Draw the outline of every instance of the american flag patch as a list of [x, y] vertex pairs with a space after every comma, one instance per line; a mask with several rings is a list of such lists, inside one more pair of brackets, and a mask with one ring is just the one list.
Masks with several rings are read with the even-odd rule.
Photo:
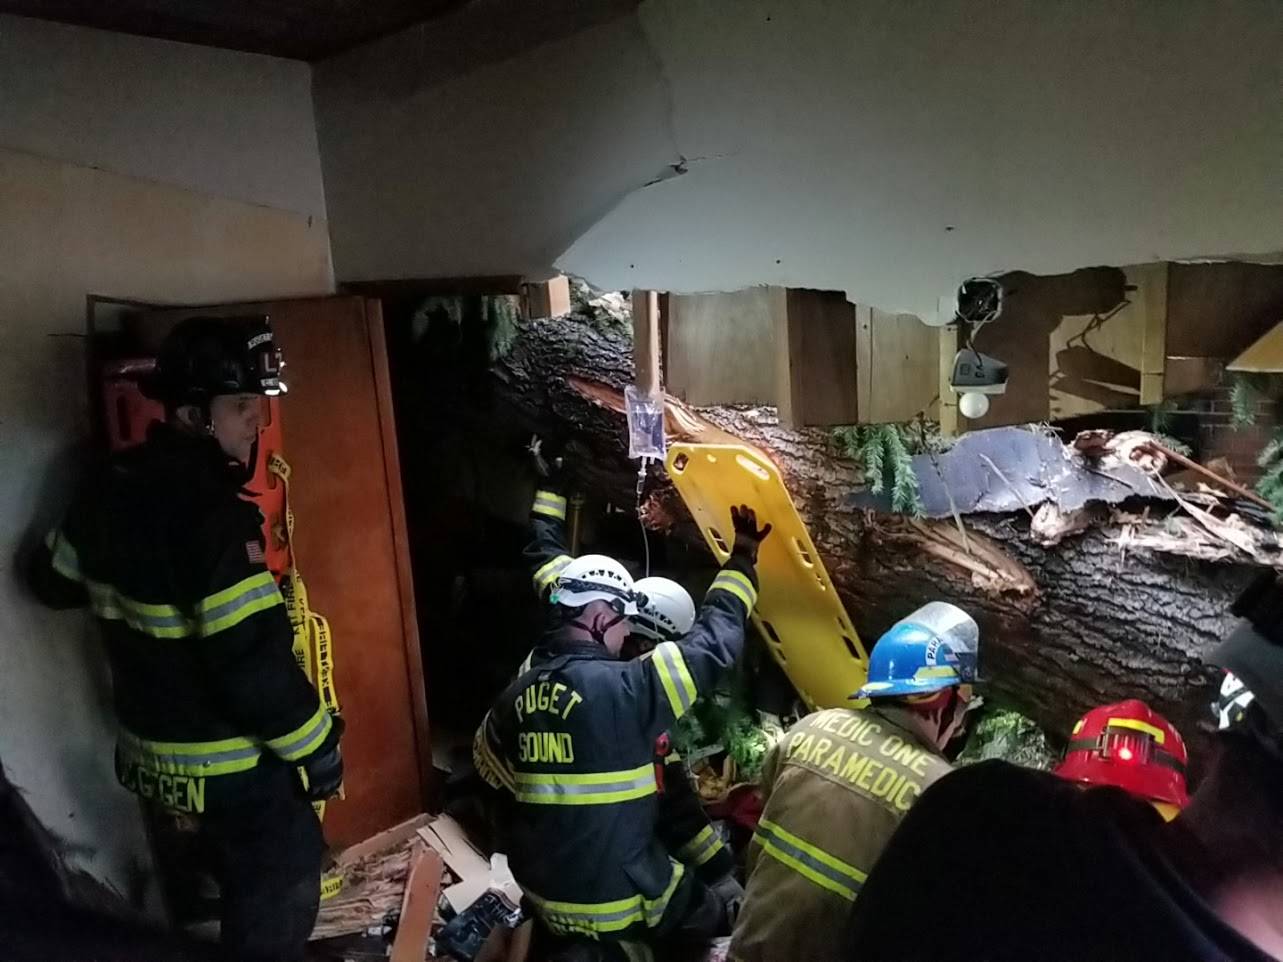
[[263, 549], [257, 540], [251, 540], [246, 542], [245, 547], [248, 560], [250, 563], [265, 564], [265, 557]]

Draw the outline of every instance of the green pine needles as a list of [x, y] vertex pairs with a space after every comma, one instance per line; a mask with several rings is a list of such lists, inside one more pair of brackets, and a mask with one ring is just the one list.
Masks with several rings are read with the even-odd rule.
[[884, 424], [835, 427], [832, 437], [839, 454], [854, 459], [860, 466], [871, 494], [879, 494], [889, 490], [893, 511], [921, 518], [922, 508], [918, 481], [912, 462], [913, 454], [940, 451], [943, 447], [936, 424], [919, 420], [905, 424]]

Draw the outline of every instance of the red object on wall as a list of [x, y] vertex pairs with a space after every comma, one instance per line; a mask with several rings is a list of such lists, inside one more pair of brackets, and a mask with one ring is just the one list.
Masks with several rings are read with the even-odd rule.
[[[143, 395], [139, 379], [154, 368], [153, 358], [131, 358], [106, 362], [102, 375], [103, 406], [109, 447], [114, 451], [124, 450], [143, 441], [151, 424], [164, 418], [163, 405]], [[263, 398], [264, 409], [253, 476], [246, 487], [262, 516], [267, 566], [278, 579], [291, 563], [288, 546], [277, 532], [285, 533], [285, 487], [266, 469], [271, 453], [283, 453], [279, 398]]]

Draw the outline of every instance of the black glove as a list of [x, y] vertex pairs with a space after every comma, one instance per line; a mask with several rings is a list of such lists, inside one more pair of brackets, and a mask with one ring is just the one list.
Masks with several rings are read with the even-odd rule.
[[737, 508], [732, 505], [731, 512], [734, 540], [732, 554], [741, 555], [756, 564], [758, 549], [761, 543], [771, 533], [772, 527], [769, 523], [762, 528], [758, 529], [755, 511], [746, 505], [742, 505]]
[[302, 759], [297, 768], [304, 795], [311, 801], [323, 801], [339, 794], [343, 781], [343, 764], [340, 746], [340, 739], [345, 727], [343, 720], [334, 715], [332, 732], [316, 751]]

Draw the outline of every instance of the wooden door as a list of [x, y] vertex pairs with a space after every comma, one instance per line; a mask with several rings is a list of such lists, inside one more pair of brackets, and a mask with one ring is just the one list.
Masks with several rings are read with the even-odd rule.
[[294, 542], [297, 566], [307, 584], [312, 608], [329, 619], [334, 639], [336, 684], [347, 729], [343, 742], [346, 798], [329, 804], [324, 832], [333, 847], [355, 843], [426, 809], [431, 765], [425, 694], [380, 303], [356, 295], [169, 310], [148, 314], [139, 331], [152, 350], [169, 327], [185, 316], [253, 311], [268, 314], [285, 356], [289, 391], [280, 404], [285, 456], [292, 468], [290, 495], [296, 522]]

